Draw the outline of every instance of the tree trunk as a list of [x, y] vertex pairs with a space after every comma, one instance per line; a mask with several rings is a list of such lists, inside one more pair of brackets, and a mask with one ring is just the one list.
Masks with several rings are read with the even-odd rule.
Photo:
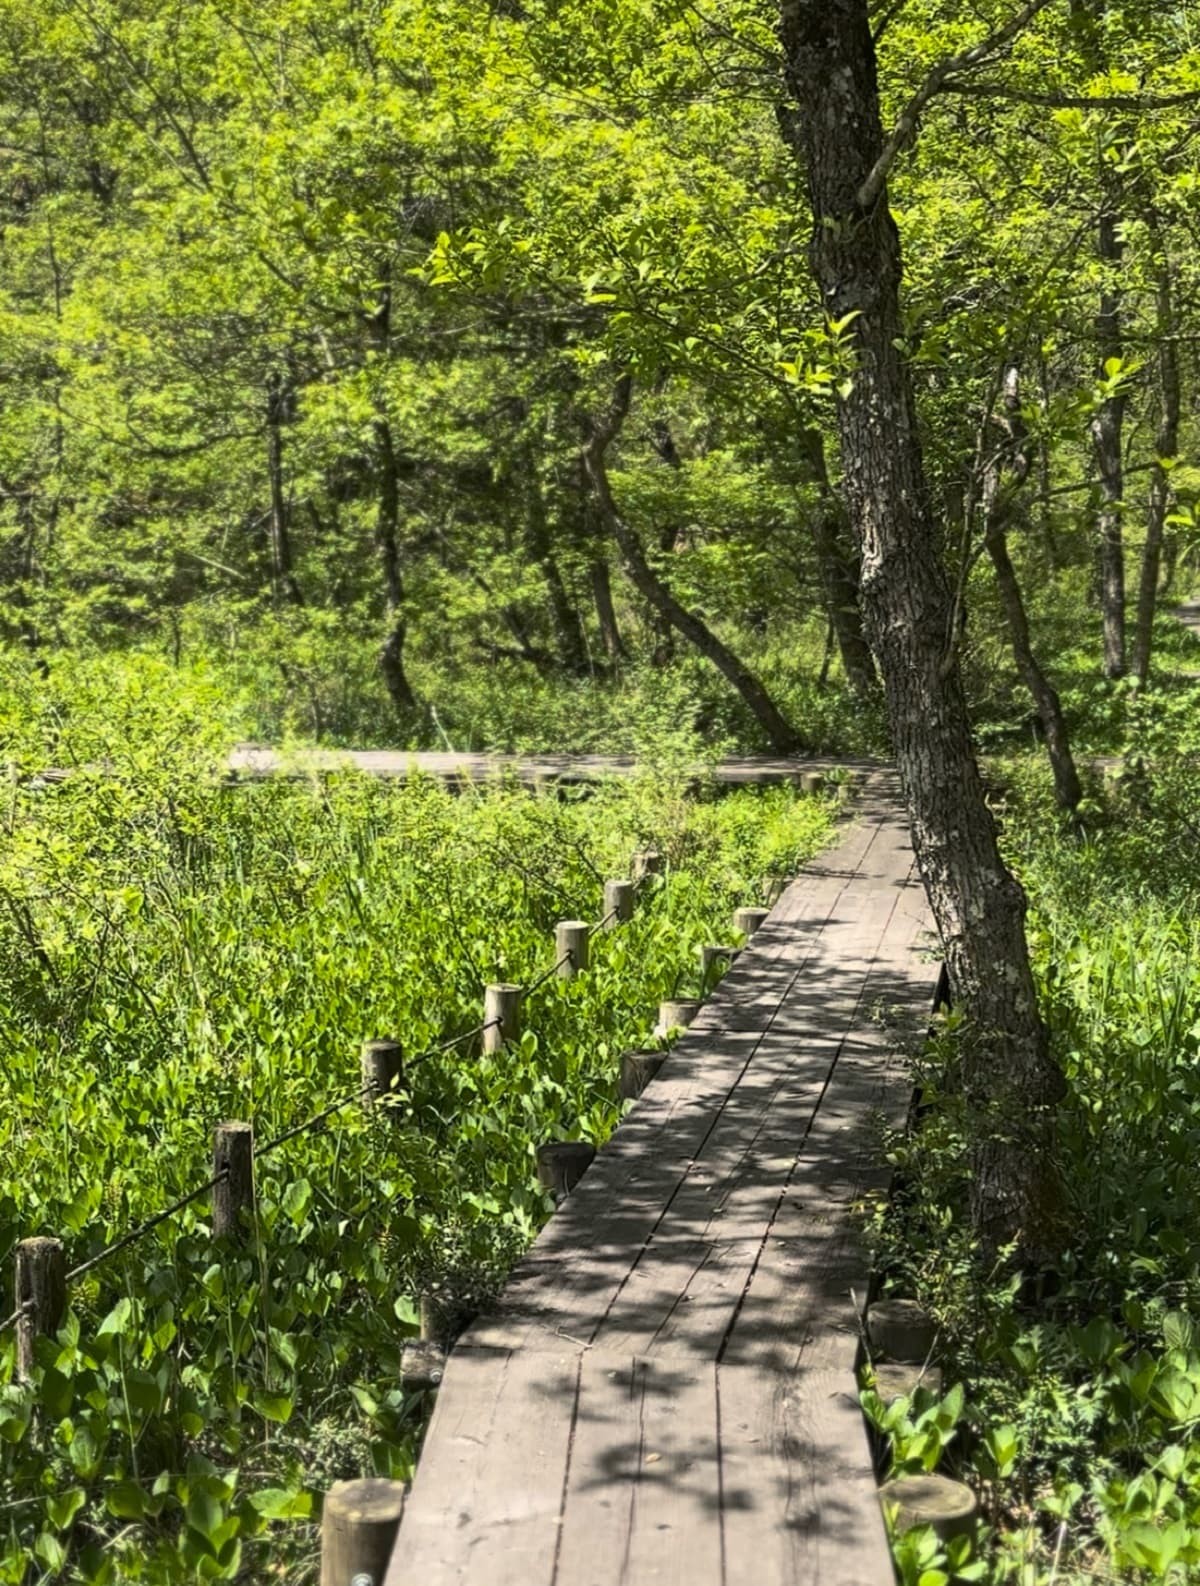
[[843, 516], [831, 486], [826, 459], [824, 438], [819, 430], [809, 428], [803, 431], [802, 440], [821, 495], [821, 501], [811, 523], [812, 538], [829, 617], [846, 677], [854, 693], [862, 700], [872, 699], [878, 694], [878, 678], [872, 656], [863, 631], [858, 585], [858, 569], [843, 542]]
[[609, 564], [606, 558], [598, 557], [592, 562], [590, 572], [594, 603], [604, 650], [614, 670], [626, 654], [619, 628], [613, 597]]
[[[1048, 563], [1051, 569], [1057, 572], [1063, 567], [1063, 561], [1054, 529], [1051, 489], [1051, 450], [1049, 437], [1042, 432], [1037, 442], [1039, 510], [1039, 523]], [[1049, 370], [1044, 352], [1039, 349], [1038, 359], [1039, 386], [1044, 407], [1048, 410], [1051, 397]]]
[[776, 753], [786, 756], [804, 747], [799, 736], [772, 701], [762, 683], [710, 629], [702, 619], [679, 602], [649, 562], [639, 537], [621, 515], [613, 498], [606, 465], [606, 451], [622, 425], [628, 411], [632, 387], [630, 376], [620, 378], [612, 406], [603, 420], [593, 424], [583, 454], [600, 516], [616, 541], [634, 585], [656, 612], [712, 662], [738, 693], [762, 727]]
[[536, 453], [531, 448], [527, 453], [526, 546], [531, 560], [539, 567], [547, 593], [553, 627], [563, 668], [576, 675], [585, 675], [589, 669], [586, 637], [581, 616], [571, 599], [553, 550]]
[[376, 519], [376, 543], [382, 567], [389, 630], [379, 654], [380, 672], [398, 715], [405, 719], [416, 707], [417, 701], [406, 674], [404, 656], [407, 627], [404, 615], [404, 592], [399, 553], [400, 506], [395, 449], [390, 423], [382, 416], [375, 423], [379, 481], [379, 500]]
[[269, 527], [273, 585], [277, 594], [282, 590], [289, 602], [295, 605], [303, 605], [303, 597], [294, 574], [287, 506], [283, 480], [283, 452], [282, 427], [287, 418], [290, 405], [290, 394], [279, 376], [274, 374], [268, 382], [267, 412], [268, 466], [270, 504]]
[[[391, 424], [380, 399], [374, 425], [378, 487], [375, 540], [383, 576], [388, 632], [379, 653], [379, 665], [386, 689], [402, 721], [417, 707], [417, 701], [406, 674], [403, 655], [408, 630], [404, 613], [404, 589], [400, 555], [400, 503], [397, 459]], [[385, 266], [382, 270], [376, 309], [366, 317], [367, 336], [378, 358], [387, 359], [390, 346], [391, 291]]]
[[[1059, 696], [1035, 657], [1023, 595], [1009, 552], [1006, 530], [1013, 493], [1025, 483], [1031, 470], [1027, 435], [1020, 411], [1019, 372], [1014, 366], [1006, 371], [1003, 389], [1009, 467], [1012, 475], [1008, 496], [1002, 495], [1003, 458], [999, 457], [985, 469], [983, 489], [984, 539], [996, 576], [1017, 669], [1035, 704], [1043, 731], [1054, 778], [1057, 801], [1064, 810], [1073, 814], [1083, 796]], [[986, 449], [987, 425], [983, 429]]]
[[[1104, 401], [1090, 423], [1100, 482], [1101, 504], [1097, 520], [1097, 534], [1103, 640], [1103, 674], [1110, 679], [1121, 678], [1126, 672], [1125, 620], [1125, 575], [1122, 527], [1123, 477], [1122, 445], [1125, 398], [1118, 392]], [[1121, 296], [1114, 279], [1123, 255], [1111, 176], [1102, 176], [1105, 192], [1098, 230], [1098, 252], [1106, 277], [1096, 318], [1101, 374], [1107, 361], [1123, 356]]]
[[965, 697], [951, 642], [953, 600], [929, 501], [899, 300], [902, 272], [898, 234], [882, 190], [863, 207], [858, 199], [884, 150], [868, 0], [783, 0], [781, 30], [798, 147], [806, 172], [813, 216], [811, 263], [828, 316], [852, 326], [859, 366], [837, 410], [846, 497], [861, 552], [861, 593], [868, 637], [882, 677], [896, 755], [910, 814], [914, 847], [943, 943], [955, 996], [968, 1021], [962, 1052], [964, 1086], [973, 1114], [971, 1209], [980, 1236], [991, 1246], [1015, 1238], [1032, 1250], [1044, 1250], [1060, 1199], [1053, 1161], [1053, 1104], [1064, 1091], [1039, 1014], [1024, 930], [1025, 894], [1003, 863], [972, 747]]
[[[1141, 565], [1133, 664], [1133, 670], [1138, 688], [1144, 688], [1148, 682], [1165, 526], [1170, 497], [1170, 480], [1164, 462], [1169, 463], [1178, 452], [1181, 405], [1181, 394], [1173, 294], [1169, 260], [1162, 251], [1158, 267], [1156, 288], [1159, 391], [1159, 417], [1156, 438], [1156, 459], [1151, 470], [1145, 546]], [[1163, 246], [1161, 239], [1156, 239], [1160, 253]]]

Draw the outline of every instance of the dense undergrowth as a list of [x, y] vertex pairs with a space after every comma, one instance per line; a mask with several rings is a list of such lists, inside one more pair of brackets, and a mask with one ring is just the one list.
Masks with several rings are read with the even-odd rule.
[[[980, 1490], [989, 1531], [975, 1550], [941, 1550], [931, 1532], [911, 1532], [896, 1545], [904, 1586], [941, 1586], [950, 1579], [1064, 1586], [1086, 1582], [1185, 1582], [1200, 1579], [1200, 1056], [1200, 715], [1195, 685], [1178, 677], [1137, 699], [1121, 686], [1095, 689], [1094, 730], [1128, 755], [1123, 770], [1092, 776], [1080, 834], [1062, 829], [1040, 760], [1030, 755], [1006, 764], [1005, 846], [1030, 895], [1030, 935], [1046, 1018], [1070, 1087], [1058, 1134], [1064, 1202], [1061, 1243], [1049, 1274], [1021, 1273], [1009, 1260], [981, 1261], [964, 1218], [967, 1122], [955, 1080], [957, 1028], [952, 1015], [917, 1065], [926, 1104], [918, 1131], [891, 1142], [902, 1188], [874, 1220], [880, 1266], [893, 1290], [918, 1296], [937, 1318], [948, 1381], [961, 1385], [940, 1403], [924, 1392], [888, 1410], [868, 1392], [867, 1411], [890, 1435], [893, 1470], [949, 1469]], [[1174, 645], [1180, 660], [1195, 665], [1196, 643], [1181, 633]]]
[[[399, 1105], [387, 1116], [352, 1105], [259, 1161], [257, 1229], [246, 1247], [215, 1247], [203, 1198], [71, 1287], [69, 1316], [56, 1341], [41, 1340], [33, 1385], [14, 1383], [12, 1334], [0, 1339], [0, 1582], [312, 1578], [314, 1500], [338, 1476], [409, 1471], [421, 1409], [397, 1387], [399, 1349], [416, 1324], [415, 1294], [429, 1284], [477, 1294], [495, 1283], [550, 1210], [534, 1174], [534, 1146], [553, 1137], [603, 1141], [618, 1120], [618, 1054], [648, 1041], [659, 999], [696, 992], [697, 946], [727, 937], [730, 908], [757, 899], [763, 876], [789, 872], [827, 839], [830, 807], [786, 790], [691, 796], [664, 765], [637, 782], [554, 799], [499, 786], [455, 796], [429, 780], [387, 784], [351, 776], [229, 787], [214, 771], [231, 731], [223, 695], [150, 666], [107, 671], [79, 664], [69, 680], [10, 670], [3, 734], [5, 842], [0, 865], [0, 1267], [9, 1286], [13, 1243], [38, 1232], [63, 1237], [70, 1265], [85, 1261], [138, 1221], [208, 1178], [213, 1124], [228, 1117], [251, 1120], [261, 1142], [354, 1092], [364, 1038], [398, 1036], [411, 1062]], [[416, 1055], [479, 1024], [486, 981], [528, 982], [552, 961], [555, 920], [600, 917], [603, 879], [627, 873], [630, 851], [651, 841], [666, 853], [667, 873], [643, 894], [633, 923], [596, 936], [591, 970], [571, 981], [549, 980], [527, 1000], [524, 1035], [504, 1052], [484, 1058], [477, 1044], [415, 1062]], [[49, 763], [83, 768], [59, 784], [36, 775]]]

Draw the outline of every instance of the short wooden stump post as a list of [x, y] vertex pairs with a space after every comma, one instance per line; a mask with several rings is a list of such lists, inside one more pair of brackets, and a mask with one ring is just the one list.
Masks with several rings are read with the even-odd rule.
[[424, 1391], [436, 1391], [443, 1379], [446, 1362], [446, 1351], [439, 1343], [429, 1340], [410, 1340], [403, 1345], [401, 1353], [400, 1378], [402, 1388], [409, 1392]]
[[748, 940], [752, 938], [769, 917], [770, 909], [763, 907], [742, 907], [734, 911], [733, 922], [734, 930], [745, 936]]
[[484, 1009], [483, 1052], [488, 1053], [498, 1052], [509, 1042], [516, 1040], [520, 1036], [521, 986], [509, 983], [495, 983], [485, 986]]
[[699, 951], [701, 966], [701, 985], [707, 991], [719, 977], [720, 971], [727, 967], [737, 956], [738, 950], [735, 946], [720, 944], [705, 944], [700, 947]]
[[228, 1121], [217, 1125], [214, 1134], [214, 1185], [212, 1203], [214, 1237], [244, 1238], [248, 1232], [242, 1212], [253, 1217], [255, 1202], [253, 1128], [248, 1122]]
[[390, 1039], [375, 1039], [364, 1042], [361, 1053], [361, 1067], [364, 1107], [370, 1109], [394, 1096], [403, 1078], [403, 1057], [400, 1043]]
[[555, 929], [557, 973], [560, 978], [569, 979], [589, 968], [590, 929], [587, 922], [574, 920], [558, 922]]
[[822, 773], [813, 771], [803, 772], [801, 779], [802, 790], [805, 794], [816, 795], [823, 793], [826, 786], [826, 778]]
[[665, 863], [663, 854], [657, 849], [651, 848], [637, 851], [633, 854], [631, 862], [631, 874], [635, 883], [640, 884], [650, 876], [657, 876], [663, 873]]
[[658, 1022], [655, 1026], [655, 1036], [670, 1036], [672, 1029], [687, 1029], [704, 1005], [700, 998], [673, 998], [669, 1001], [658, 1003]]
[[634, 1100], [638, 1098], [657, 1073], [665, 1060], [666, 1054], [659, 1051], [633, 1050], [621, 1055], [618, 1087], [621, 1100]]
[[604, 891], [603, 916], [606, 929], [615, 929], [632, 919], [634, 914], [636, 888], [633, 880], [613, 879], [605, 882]]
[[395, 1543], [407, 1491], [405, 1484], [383, 1478], [366, 1478], [335, 1483], [326, 1494], [322, 1512], [320, 1586], [382, 1586]]
[[873, 1352], [894, 1361], [904, 1363], [924, 1363], [932, 1354], [937, 1334], [936, 1324], [915, 1300], [902, 1298], [880, 1300], [868, 1308], [866, 1320], [868, 1338]]
[[66, 1304], [65, 1257], [62, 1241], [52, 1237], [38, 1236], [18, 1242], [15, 1252], [14, 1301], [22, 1312], [16, 1324], [17, 1359], [16, 1370], [18, 1381], [29, 1381], [35, 1362], [35, 1343], [39, 1336], [52, 1336], [60, 1325]]
[[901, 1398], [910, 1398], [920, 1389], [926, 1390], [935, 1398], [942, 1398], [944, 1381], [941, 1367], [933, 1364], [880, 1362], [873, 1367], [876, 1393], [885, 1404], [889, 1404]]
[[419, 1324], [419, 1338], [421, 1342], [435, 1344], [445, 1349], [451, 1345], [461, 1328], [463, 1309], [450, 1294], [433, 1288], [420, 1293], [418, 1304]]
[[676, 1029], [684, 1029], [691, 1025], [699, 1013], [703, 1005], [700, 999], [672, 999], [661, 1002], [659, 1006], [658, 1019], [654, 1032], [658, 1037], [664, 1037]]
[[978, 1501], [972, 1489], [964, 1484], [937, 1474], [921, 1474], [892, 1479], [880, 1488], [880, 1498], [887, 1512], [891, 1512], [894, 1529], [900, 1533], [921, 1525], [929, 1525], [943, 1541], [969, 1533], [973, 1529], [979, 1513]]
[[552, 1142], [537, 1148], [537, 1172], [540, 1183], [556, 1197], [564, 1197], [570, 1193], [581, 1179], [595, 1158], [595, 1147], [585, 1142]]

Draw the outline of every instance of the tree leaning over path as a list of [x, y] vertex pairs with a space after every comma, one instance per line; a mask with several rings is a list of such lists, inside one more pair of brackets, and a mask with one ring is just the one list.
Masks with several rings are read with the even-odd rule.
[[974, 1113], [973, 1212], [980, 1234], [992, 1246], [1015, 1239], [1032, 1252], [1044, 1251], [1058, 1194], [1053, 1152], [1053, 1106], [1064, 1090], [1039, 1013], [1024, 930], [1026, 898], [1001, 858], [975, 757], [952, 633], [954, 603], [930, 503], [900, 309], [902, 270], [899, 236], [887, 203], [887, 169], [914, 129], [920, 106], [910, 107], [890, 139], [884, 137], [867, 0], [783, 0], [781, 22], [788, 86], [799, 108], [788, 124], [806, 174], [813, 219], [810, 261], [829, 320], [851, 325], [858, 367], [837, 408], [844, 488], [861, 555], [861, 591], [868, 636], [884, 685], [892, 736], [912, 824], [915, 851], [943, 942], [956, 999], [970, 1026], [964, 1049], [964, 1083]]

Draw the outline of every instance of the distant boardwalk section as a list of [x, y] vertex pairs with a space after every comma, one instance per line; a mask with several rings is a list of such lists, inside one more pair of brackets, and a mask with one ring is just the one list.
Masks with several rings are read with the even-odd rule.
[[[237, 777], [255, 778], [354, 769], [374, 776], [400, 778], [416, 773], [448, 781], [475, 782], [506, 776], [531, 786], [546, 783], [583, 783], [610, 777], [632, 777], [642, 769], [641, 761], [628, 756], [549, 754], [515, 755], [483, 753], [383, 750], [300, 750], [290, 755], [270, 747], [242, 745], [230, 754], [229, 769]], [[711, 767], [696, 768], [720, 784], [732, 786], [795, 782], [807, 773], [822, 773], [839, 769], [870, 770], [874, 762], [818, 757], [782, 758], [758, 755], [720, 759]]]
[[494, 1312], [475, 1323], [450, 1356], [385, 1586], [886, 1586], [893, 1576], [853, 1374], [869, 1268], [854, 1231], [853, 1202], [886, 1180], [877, 1152], [878, 1120], [902, 1121], [910, 1094], [900, 1047], [928, 1024], [940, 968], [929, 951], [931, 927], [893, 777], [880, 771], [868, 778], [856, 821], [843, 840], [791, 886], [605, 1148], [515, 1271]]

